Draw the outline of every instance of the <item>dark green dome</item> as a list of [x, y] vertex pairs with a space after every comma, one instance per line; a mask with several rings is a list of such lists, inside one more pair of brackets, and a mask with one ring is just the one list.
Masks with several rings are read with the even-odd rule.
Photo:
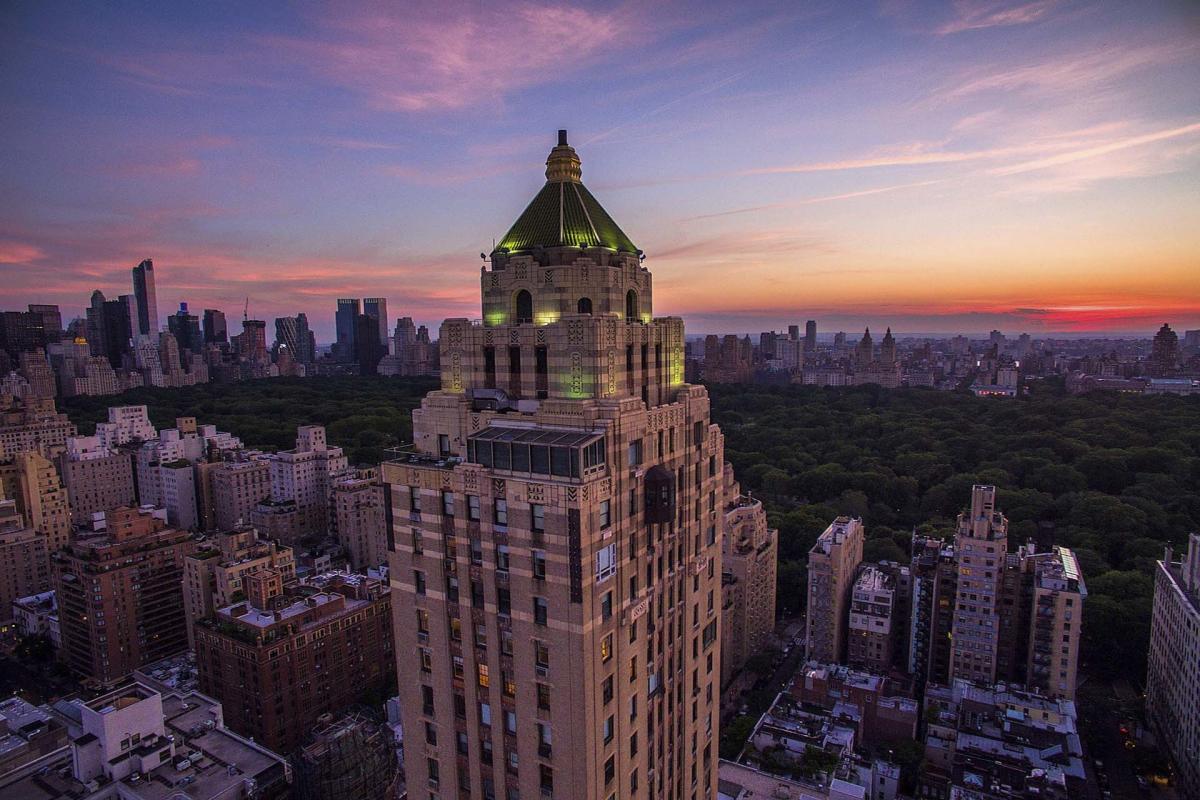
[[579, 159], [573, 148], [566, 144], [565, 131], [559, 131], [559, 145], [552, 150], [547, 162], [547, 182], [497, 245], [495, 252], [502, 253], [526, 252], [535, 248], [572, 247], [602, 247], [636, 254], [637, 248], [588, 190], [580, 181]]

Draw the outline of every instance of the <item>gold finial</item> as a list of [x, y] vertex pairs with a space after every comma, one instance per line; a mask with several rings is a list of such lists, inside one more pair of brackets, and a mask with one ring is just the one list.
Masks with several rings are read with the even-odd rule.
[[581, 173], [580, 160], [574, 149], [567, 144], [566, 130], [558, 130], [558, 145], [552, 149], [546, 163], [546, 177], [548, 182], [581, 182]]

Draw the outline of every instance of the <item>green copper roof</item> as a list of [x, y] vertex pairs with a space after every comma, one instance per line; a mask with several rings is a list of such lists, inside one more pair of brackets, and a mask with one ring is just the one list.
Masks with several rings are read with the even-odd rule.
[[591, 247], [598, 246], [620, 251], [637, 252], [636, 247], [583, 184], [573, 181], [548, 181], [497, 245], [497, 250], [511, 252], [527, 251], [537, 247]]

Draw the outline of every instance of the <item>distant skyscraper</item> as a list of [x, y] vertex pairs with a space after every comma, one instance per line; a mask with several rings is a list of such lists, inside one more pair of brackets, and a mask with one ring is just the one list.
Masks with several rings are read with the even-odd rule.
[[788, 336], [790, 340], [797, 341], [800, 339], [799, 329], [799, 325], [788, 325]]
[[222, 311], [215, 309], [205, 309], [203, 315], [203, 330], [205, 343], [211, 343], [222, 344], [228, 341], [226, 318]]
[[202, 349], [203, 341], [199, 318], [195, 315], [190, 314], [186, 303], [180, 303], [179, 310], [168, 319], [168, 328], [170, 333], [174, 335], [181, 350], [188, 350], [199, 353]]
[[293, 317], [281, 317], [275, 319], [276, 341], [276, 348], [281, 351], [284, 347], [297, 363], [308, 364], [315, 360], [314, 343], [313, 335], [309, 328], [307, 318], [304, 313], [300, 313]]
[[864, 367], [870, 364], [874, 359], [873, 341], [868, 327], [856, 348], [856, 365], [860, 367]]
[[361, 312], [360, 300], [352, 298], [342, 298], [337, 300], [337, 309], [335, 319], [336, 334], [335, 355], [341, 360], [350, 361], [354, 359], [355, 353], [355, 338], [357, 319]]
[[375, 320], [377, 324], [379, 342], [386, 347], [389, 336], [389, 332], [387, 308], [387, 302], [385, 298], [364, 298], [363, 303], [363, 313]]
[[152, 259], [146, 259], [132, 269], [132, 278], [137, 315], [136, 326], [136, 333], [143, 335], [157, 334], [159, 328], [154, 274]]
[[1158, 375], [1169, 375], [1177, 369], [1179, 361], [1179, 342], [1178, 335], [1165, 322], [1153, 338], [1150, 366], [1152, 373]]
[[101, 291], [97, 290], [92, 293], [90, 306], [87, 311], [87, 321], [88, 341], [92, 355], [106, 357], [113, 368], [122, 367], [124, 353], [131, 352], [132, 325], [128, 295], [115, 300], [107, 300]]
[[355, 346], [352, 356], [353, 360], [358, 363], [360, 374], [367, 375], [378, 374], [378, 364], [387, 351], [386, 345], [378, 339], [378, 323], [374, 318], [366, 314], [360, 314], [356, 319]]
[[805, 328], [805, 353], [813, 353], [816, 349], [817, 325], [815, 320], [807, 320]]

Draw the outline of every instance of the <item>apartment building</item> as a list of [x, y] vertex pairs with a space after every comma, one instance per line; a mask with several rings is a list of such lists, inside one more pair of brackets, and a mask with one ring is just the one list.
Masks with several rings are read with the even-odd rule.
[[341, 448], [328, 446], [324, 427], [319, 426], [303, 426], [298, 429], [296, 448], [269, 455], [271, 489], [270, 496], [273, 501], [295, 503], [298, 519], [297, 536], [314, 534], [323, 535], [328, 533], [330, 497], [334, 483], [348, 471], [348, 462]]
[[880, 674], [886, 673], [892, 666], [898, 630], [896, 605], [897, 591], [893, 578], [875, 565], [866, 565], [860, 569], [852, 587], [848, 626], [848, 665]]
[[856, 571], [861, 562], [865, 537], [862, 519], [840, 516], [820, 536], [809, 553], [808, 568], [808, 598], [806, 628], [806, 660], [833, 664], [844, 663], [847, 646], [847, 621]]
[[132, 460], [128, 451], [112, 449], [103, 445], [98, 436], [76, 436], [67, 440], [66, 451], [58, 457], [58, 468], [67, 491], [73, 524], [77, 526], [90, 526], [95, 514], [133, 505], [137, 503]]
[[119, 682], [140, 666], [187, 649], [187, 628], [183, 591], [184, 559], [197, 548], [188, 532], [168, 527], [165, 512], [155, 509], [119, 507], [99, 516], [93, 529], [79, 532], [69, 547], [55, 554], [52, 565], [59, 608], [64, 660], [69, 667], [92, 683], [107, 686]]
[[22, 399], [6, 395], [0, 395], [0, 458], [6, 458], [22, 452], [34, 451], [48, 458], [54, 458], [65, 450], [67, 439], [75, 435], [78, 431], [65, 414], [57, 413], [53, 397], [28, 396]]
[[732, 465], [724, 464], [725, 493], [724, 534], [722, 545], [723, 570], [722, 579], [722, 685], [728, 683], [750, 657], [767, 649], [770, 644], [775, 622], [778, 531], [767, 527], [767, 518], [762, 502], [741, 493], [740, 486], [733, 478]]
[[185, 559], [184, 595], [188, 626], [189, 647], [194, 648], [194, 624], [196, 620], [212, 617], [215, 610], [245, 599], [244, 576], [263, 570], [273, 570], [279, 574], [284, 585], [289, 585], [296, 580], [295, 560], [292, 549], [260, 536], [257, 530], [246, 525], [230, 531], [218, 533], [199, 543], [198, 550]]
[[[360, 701], [366, 692], [395, 690], [395, 656], [391, 626], [392, 597], [386, 584], [359, 574], [333, 573], [311, 579], [285, 595], [281, 576], [276, 570], [259, 570], [242, 576], [245, 600], [218, 609], [213, 617], [196, 622], [195, 636], [200, 690], [222, 702], [228, 727], [277, 751], [290, 752], [300, 745], [325, 714], [335, 714]], [[422, 729], [418, 727], [411, 734], [415, 747]]]
[[71, 529], [71, 513], [67, 494], [54, 463], [38, 452], [25, 451], [0, 461], [0, 498], [6, 497], [15, 501], [17, 510], [32, 529], [44, 538], [47, 552], [51, 553], [68, 545]]
[[17, 510], [15, 501], [0, 499], [0, 632], [11, 631], [14, 615], [14, 600], [46, 591], [50, 586], [46, 542], [45, 538], [26, 525], [23, 517]]
[[267, 459], [258, 454], [246, 454], [243, 458], [223, 462], [213, 468], [210, 478], [211, 482], [212, 504], [217, 530], [228, 531], [249, 523], [252, 512], [258, 503], [270, 496], [271, 489], [270, 464]]
[[337, 540], [345, 549], [350, 566], [356, 572], [387, 563], [387, 531], [384, 491], [377, 469], [358, 470], [354, 475], [337, 480], [334, 484], [332, 501]]
[[1177, 562], [1170, 548], [1157, 564], [1146, 694], [1148, 716], [1160, 743], [1173, 760], [1181, 798], [1200, 798], [1200, 533], [1191, 533], [1188, 538], [1187, 550]]

